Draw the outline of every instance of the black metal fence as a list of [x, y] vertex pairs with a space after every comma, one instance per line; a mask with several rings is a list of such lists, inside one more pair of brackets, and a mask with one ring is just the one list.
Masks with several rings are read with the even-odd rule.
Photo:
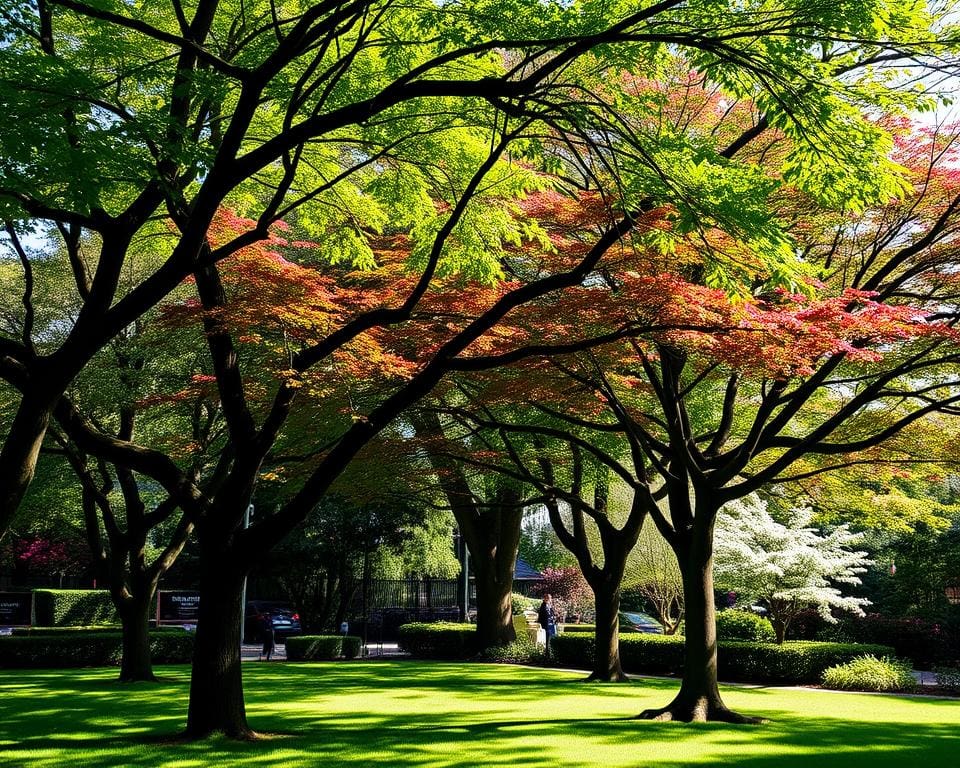
[[398, 580], [380, 579], [371, 579], [365, 591], [362, 583], [356, 593], [351, 607], [355, 610], [371, 610], [387, 608], [422, 609], [458, 607], [458, 580], [419, 579], [402, 579]]

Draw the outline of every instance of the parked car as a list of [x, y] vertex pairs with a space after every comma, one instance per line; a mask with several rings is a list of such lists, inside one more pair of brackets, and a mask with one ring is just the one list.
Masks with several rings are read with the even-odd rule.
[[652, 634], [663, 634], [664, 630], [663, 625], [659, 623], [656, 619], [644, 613], [638, 612], [630, 612], [620, 611], [620, 631], [629, 631]]
[[273, 628], [275, 640], [279, 641], [287, 636], [300, 634], [301, 630], [300, 618], [292, 603], [279, 601], [267, 601], [256, 600], [247, 602], [244, 629], [244, 637], [247, 642], [258, 643], [263, 641], [263, 632], [268, 619]]

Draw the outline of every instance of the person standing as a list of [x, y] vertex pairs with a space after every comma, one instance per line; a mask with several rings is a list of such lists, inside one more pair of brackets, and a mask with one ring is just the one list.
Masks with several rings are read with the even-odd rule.
[[275, 636], [272, 618], [268, 613], [262, 620], [261, 629], [263, 640], [263, 646], [260, 655], [260, 659], [270, 661], [275, 648]]
[[555, 616], [552, 601], [552, 596], [548, 593], [544, 595], [543, 600], [538, 610], [538, 622], [545, 632], [546, 643], [545, 652], [548, 657], [550, 656], [551, 646], [551, 639], [556, 633]]

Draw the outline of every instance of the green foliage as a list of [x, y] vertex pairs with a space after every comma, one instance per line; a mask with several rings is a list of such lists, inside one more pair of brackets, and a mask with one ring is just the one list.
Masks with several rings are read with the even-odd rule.
[[[719, 642], [718, 658], [720, 679], [726, 681], [798, 683], [816, 683], [826, 668], [866, 653], [889, 654], [891, 649], [885, 646], [811, 642], [787, 642], [780, 646], [770, 643], [735, 641]], [[637, 634], [620, 636], [620, 656], [624, 670], [634, 673], [680, 675], [684, 667], [684, 638], [673, 636]], [[552, 639], [552, 650], [558, 665], [584, 668], [592, 668], [595, 638], [584, 633], [564, 634]]]
[[918, 686], [911, 672], [910, 663], [886, 656], [881, 658], [873, 655], [861, 655], [844, 664], [830, 667], [823, 672], [822, 679], [824, 687], [843, 690], [856, 690], [882, 692], [887, 691], [912, 691]]
[[486, 648], [479, 654], [482, 660], [499, 663], [527, 663], [541, 658], [540, 649], [526, 638], [525, 632], [522, 639], [518, 633], [518, 639], [505, 645]]
[[583, 623], [581, 624], [564, 624], [562, 634], [574, 633], [595, 633], [595, 624]]
[[301, 635], [287, 638], [285, 642], [286, 655], [289, 661], [318, 661], [340, 659], [352, 659], [358, 657], [363, 640], [359, 637], [346, 635]]
[[716, 618], [717, 640], [741, 640], [757, 642], [774, 642], [776, 638], [774, 630], [769, 621], [747, 610], [727, 609], [717, 613]]
[[38, 589], [34, 591], [34, 624], [38, 626], [86, 626], [116, 622], [117, 618], [115, 609], [108, 590], [84, 590]]
[[537, 600], [519, 593], [514, 592], [511, 596], [512, 602], [512, 610], [515, 617], [518, 616], [527, 610], [536, 609], [537, 605]]
[[941, 689], [956, 693], [960, 692], [960, 668], [940, 666], [933, 669], [937, 684]]
[[[122, 657], [122, 632], [80, 630], [53, 634], [39, 632], [0, 637], [0, 667], [15, 668], [63, 668], [119, 665]], [[150, 633], [151, 658], [154, 663], [188, 663], [193, 655], [194, 634], [181, 630]]]
[[464, 659], [474, 657], [478, 651], [475, 625], [449, 622], [439, 622], [435, 623], [409, 623], [399, 627], [399, 647], [409, 653], [415, 658], [448, 659]]

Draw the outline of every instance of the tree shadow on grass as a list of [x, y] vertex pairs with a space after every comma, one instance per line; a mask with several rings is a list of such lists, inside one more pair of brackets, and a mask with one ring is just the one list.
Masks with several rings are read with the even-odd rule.
[[449, 768], [468, 765], [499, 766], [699, 766], [724, 764], [753, 768], [934, 768], [956, 764], [960, 738], [956, 723], [960, 710], [956, 702], [892, 697], [859, 697], [777, 689], [730, 689], [738, 708], [771, 718], [771, 724], [752, 728], [715, 724], [656, 723], [631, 719], [647, 700], [671, 695], [677, 683], [669, 680], [642, 680], [638, 685], [582, 686], [575, 675], [513, 667], [478, 665], [436, 665], [401, 662], [394, 665], [295, 665], [247, 674], [248, 708], [251, 725], [258, 731], [282, 734], [280, 738], [244, 744], [220, 738], [188, 743], [179, 739], [185, 721], [188, 678], [183, 670], [173, 670], [175, 682], [164, 685], [123, 686], [113, 681], [114, 670], [0, 674], [0, 764], [42, 768], [120, 766], [334, 766], [349, 768], [372, 766]]

